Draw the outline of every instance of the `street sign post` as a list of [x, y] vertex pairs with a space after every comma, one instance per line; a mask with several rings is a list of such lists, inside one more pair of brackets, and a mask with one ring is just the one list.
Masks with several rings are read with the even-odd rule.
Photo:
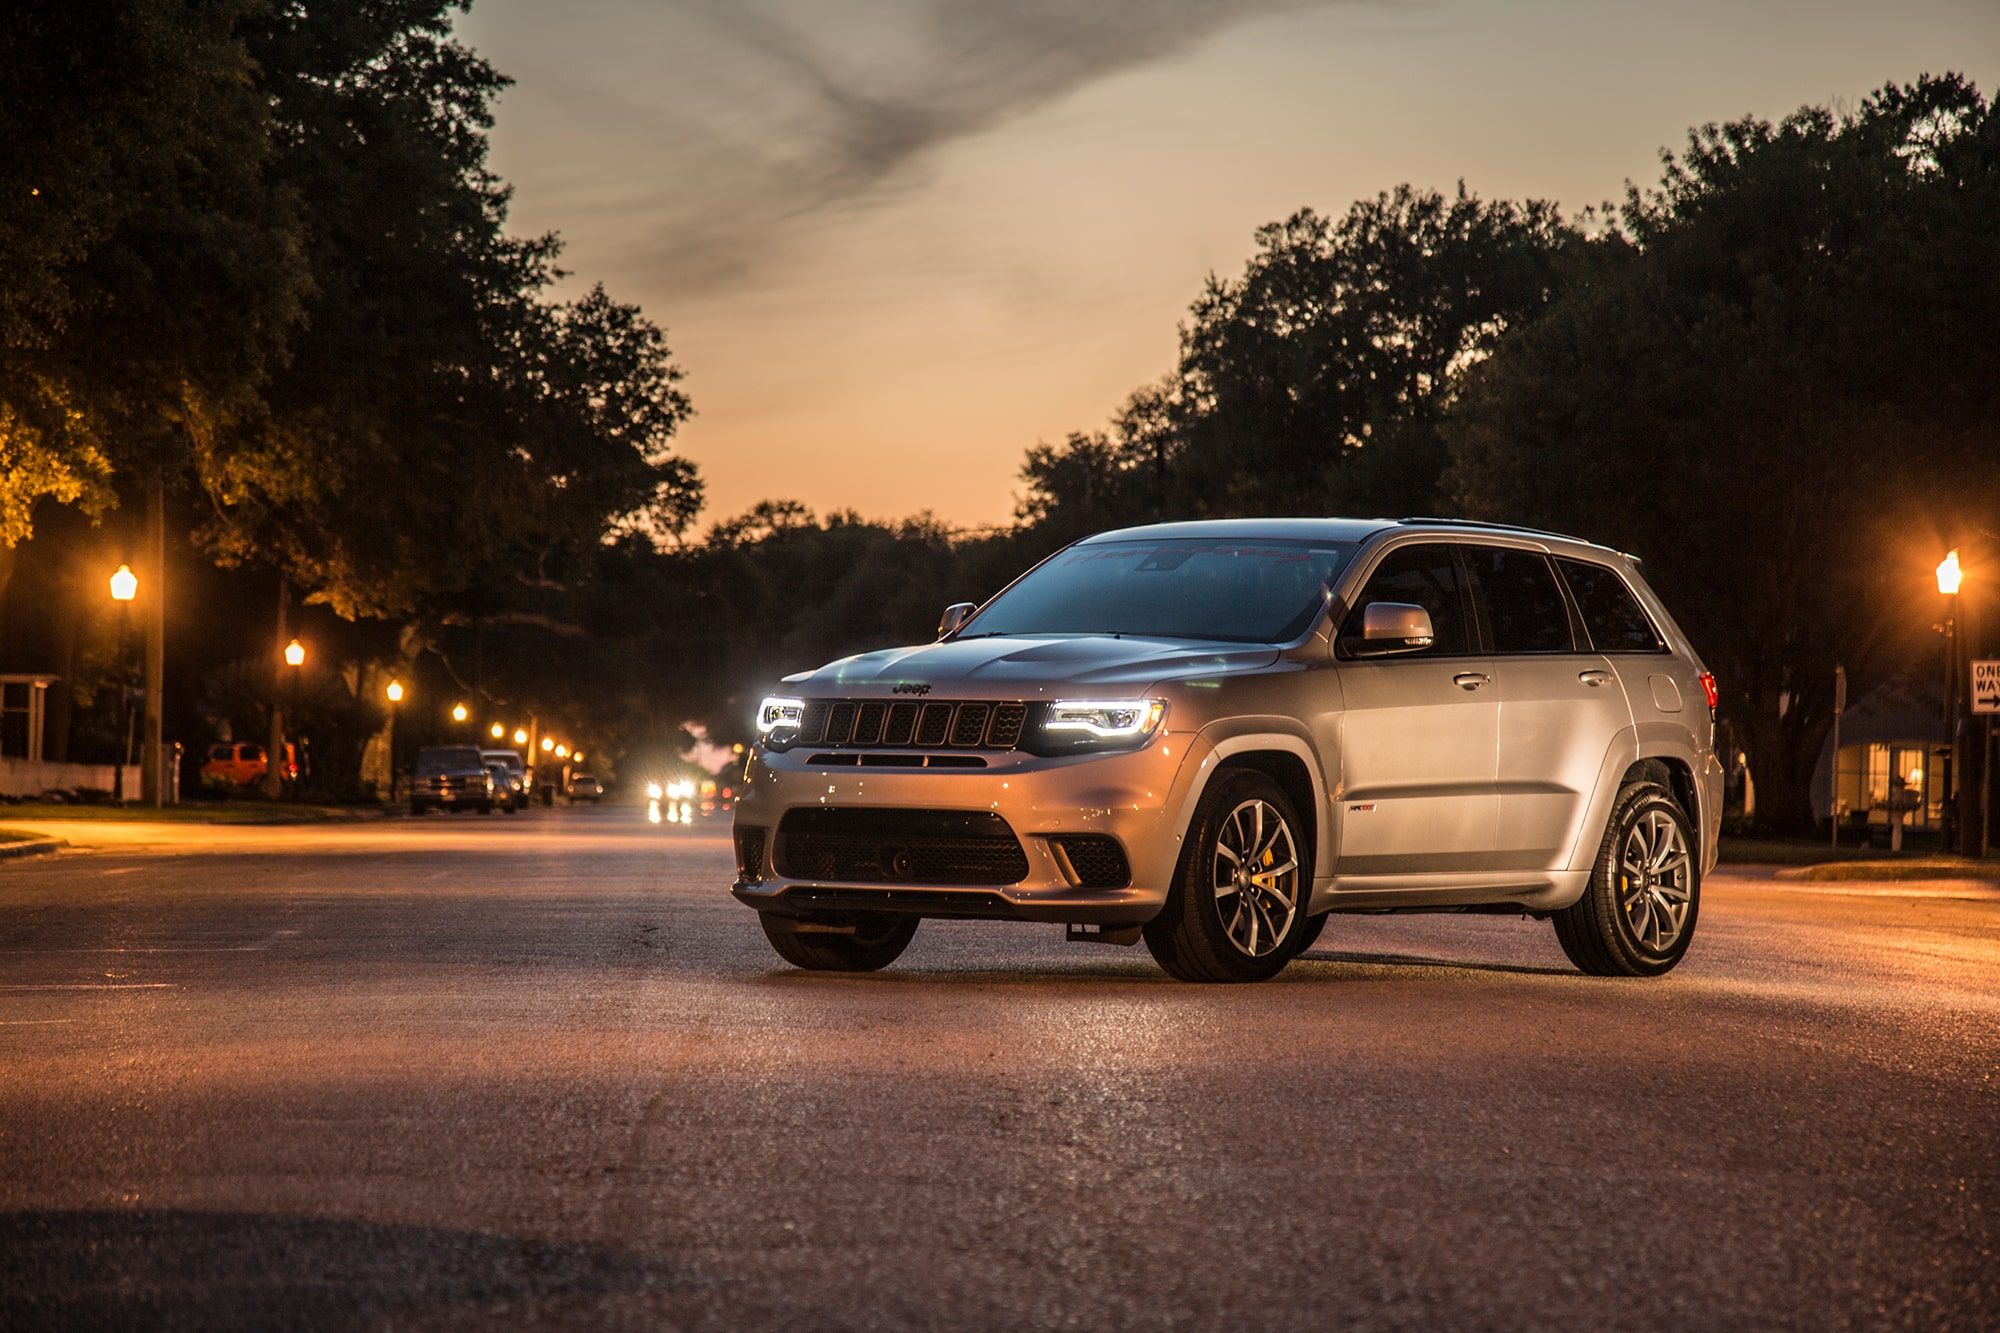
[[1829, 799], [1830, 848], [1837, 850], [1840, 817], [1839, 798], [1840, 731], [1842, 716], [1846, 706], [1847, 682], [1843, 664], [1835, 667], [1831, 761], [1829, 767]]
[[1992, 841], [1992, 771], [1994, 764], [1994, 715], [2000, 714], [2000, 659], [1973, 660], [1970, 664], [1970, 687], [1971, 711], [1976, 715], [1985, 715], [1983, 727], [1980, 778], [1980, 854], [1982, 858], [1990, 853]]

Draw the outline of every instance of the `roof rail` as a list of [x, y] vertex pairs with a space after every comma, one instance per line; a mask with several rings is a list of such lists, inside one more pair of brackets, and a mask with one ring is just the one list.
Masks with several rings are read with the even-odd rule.
[[1592, 545], [1602, 545], [1588, 539], [1569, 534], [1521, 525], [1470, 519], [1432, 516], [1407, 516], [1394, 521], [1400, 524], [1425, 524], [1486, 529], [1550, 537]]

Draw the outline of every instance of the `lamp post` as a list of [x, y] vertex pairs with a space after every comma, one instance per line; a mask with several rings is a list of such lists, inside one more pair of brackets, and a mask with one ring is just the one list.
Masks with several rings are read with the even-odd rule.
[[1942, 785], [1942, 833], [1946, 850], [1956, 850], [1956, 820], [1954, 783], [1956, 779], [1959, 723], [1958, 688], [1958, 597], [1963, 580], [1958, 549], [1952, 548], [1935, 569], [1938, 592], [1945, 598], [1945, 682], [1944, 695], [1946, 744]]
[[120, 706], [119, 717], [119, 748], [114, 769], [114, 799], [119, 805], [124, 803], [124, 772], [128, 762], [130, 746], [130, 687], [125, 675], [129, 633], [130, 607], [137, 594], [138, 579], [127, 564], [121, 564], [108, 580], [110, 593], [119, 608], [117, 667]]
[[492, 739], [497, 742], [505, 738], [505, 728], [503, 723], [495, 722], [489, 727], [489, 733]]
[[394, 758], [395, 726], [397, 707], [405, 696], [405, 689], [399, 679], [392, 678], [385, 687], [384, 694], [389, 706], [386, 753], [390, 770], [390, 802], [396, 801], [399, 774]]
[[[288, 612], [289, 594], [287, 582], [281, 577], [279, 581], [275, 639], [279, 649], [273, 668], [273, 694], [270, 711], [270, 732], [264, 784], [265, 794], [274, 801], [280, 799], [284, 792], [286, 746], [284, 708], [289, 686], [288, 673], [293, 676], [303, 661], [303, 647], [288, 633]], [[299, 646], [299, 661], [292, 661], [292, 648]]]
[[465, 723], [469, 717], [469, 709], [465, 703], [455, 703], [451, 711], [451, 718], [456, 723]]

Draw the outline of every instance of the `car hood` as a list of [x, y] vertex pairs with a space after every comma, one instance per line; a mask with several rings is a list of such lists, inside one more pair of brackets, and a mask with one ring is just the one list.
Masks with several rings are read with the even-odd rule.
[[1275, 663], [1279, 652], [1271, 647], [1113, 636], [1007, 637], [966, 639], [873, 652], [842, 659], [815, 671], [786, 678], [786, 683], [818, 696], [924, 694], [940, 697], [1002, 697], [1027, 699], [1080, 687], [1142, 689], [1172, 680], [1254, 669]]

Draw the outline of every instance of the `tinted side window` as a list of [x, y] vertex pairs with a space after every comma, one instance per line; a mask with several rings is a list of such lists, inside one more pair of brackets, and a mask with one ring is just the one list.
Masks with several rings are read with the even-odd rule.
[[1578, 606], [1594, 647], [1601, 652], [1655, 652], [1664, 646], [1652, 622], [1618, 573], [1609, 567], [1581, 561], [1563, 560], [1557, 561]]
[[1504, 548], [1468, 547], [1464, 553], [1473, 569], [1475, 594], [1483, 609], [1492, 639], [1492, 651], [1503, 654], [1564, 653], [1575, 651], [1569, 617], [1558, 583], [1547, 559], [1538, 553]]
[[1345, 634], [1358, 636], [1362, 613], [1369, 604], [1382, 601], [1422, 606], [1431, 617], [1435, 637], [1431, 648], [1408, 655], [1464, 655], [1471, 650], [1456, 564], [1451, 548], [1445, 545], [1415, 545], [1401, 548], [1389, 554], [1371, 575], [1345, 625]]

